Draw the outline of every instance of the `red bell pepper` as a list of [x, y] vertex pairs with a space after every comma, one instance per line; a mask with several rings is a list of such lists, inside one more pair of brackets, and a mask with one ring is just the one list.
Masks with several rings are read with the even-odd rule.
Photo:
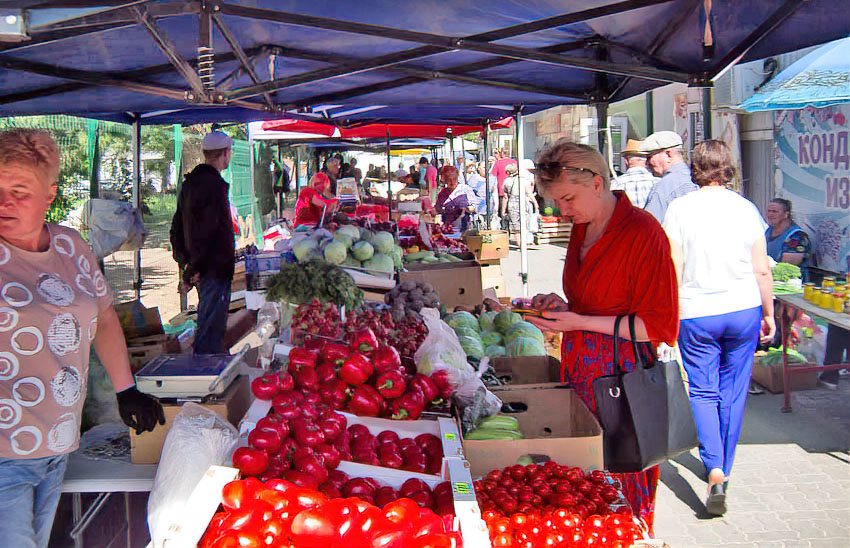
[[414, 420], [418, 418], [424, 409], [425, 403], [423, 394], [417, 390], [413, 390], [406, 393], [392, 402], [391, 409], [391, 418], [395, 420]]
[[348, 395], [346, 391], [348, 386], [342, 379], [334, 378], [335, 379], [321, 385], [319, 389], [319, 394], [322, 398], [322, 402], [333, 409], [342, 409], [345, 405], [348, 399]]
[[448, 372], [444, 369], [442, 369], [432, 373], [430, 378], [437, 387], [442, 399], [447, 400], [452, 396], [453, 389], [449, 382]]
[[371, 361], [363, 354], [359, 352], [354, 352], [344, 362], [340, 371], [340, 378], [347, 383], [354, 385], [359, 385], [364, 383], [371, 376], [374, 371]]
[[292, 431], [293, 437], [298, 444], [303, 447], [312, 447], [325, 442], [325, 435], [322, 429], [312, 422], [302, 418], [297, 418], [292, 421]]
[[322, 362], [317, 366], [316, 371], [319, 378], [319, 382], [322, 384], [330, 383], [332, 381], [336, 379], [336, 372], [332, 363], [330, 362]]
[[264, 400], [272, 400], [280, 391], [280, 377], [275, 374], [267, 374], [254, 379], [251, 383], [251, 391], [257, 399]]
[[289, 372], [283, 371], [278, 372], [280, 389], [281, 392], [290, 391], [294, 390], [294, 380]]
[[418, 388], [424, 396], [426, 404], [438, 398], [439, 394], [439, 390], [435, 383], [431, 379], [431, 378], [418, 372], [411, 381], [411, 388]]
[[291, 349], [288, 356], [289, 364], [289, 371], [296, 371], [305, 366], [313, 368], [316, 366], [318, 358], [318, 354], [312, 351], [303, 348], [297, 347]]
[[362, 327], [354, 333], [350, 346], [352, 350], [358, 351], [364, 353], [371, 353], [379, 347], [379, 343], [375, 334], [370, 327]]
[[397, 349], [391, 346], [384, 345], [377, 348], [372, 355], [372, 358], [376, 372], [380, 374], [392, 370], [397, 370], [402, 369], [401, 357]]
[[295, 372], [293, 376], [297, 387], [303, 390], [315, 390], [318, 388], [319, 378], [315, 369], [311, 367], [302, 367]]
[[389, 370], [378, 376], [376, 383], [376, 388], [384, 399], [394, 399], [401, 396], [405, 392], [407, 385], [405, 377], [397, 370]]
[[351, 349], [347, 346], [341, 343], [329, 342], [323, 347], [321, 355], [323, 361], [332, 362], [337, 369], [348, 358], [351, 353]]
[[348, 409], [353, 413], [360, 416], [369, 416], [374, 417], [378, 415], [380, 410], [380, 400], [373, 395], [368, 389], [372, 388], [367, 385], [360, 385], [353, 392], [351, 399], [348, 403]]

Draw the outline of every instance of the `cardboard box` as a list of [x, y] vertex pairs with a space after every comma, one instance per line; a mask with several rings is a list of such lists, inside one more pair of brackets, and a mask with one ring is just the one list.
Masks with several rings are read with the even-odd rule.
[[507, 290], [504, 277], [503, 278], [502, 269], [500, 264], [493, 265], [481, 265], [482, 279], [482, 286], [484, 290], [493, 289], [497, 297], [505, 297], [507, 294]]
[[509, 253], [509, 237], [507, 231], [470, 231], [464, 234], [464, 242], [476, 258], [484, 260], [499, 259], [508, 257]]
[[492, 361], [495, 374], [499, 377], [511, 377], [508, 386], [516, 387], [522, 385], [526, 385], [546, 383], [560, 383], [560, 361], [550, 356], [528, 356], [526, 357], [509, 357], [497, 358]]
[[471, 474], [473, 478], [481, 477], [490, 471], [512, 465], [523, 455], [536, 455], [567, 465], [580, 467], [586, 470], [603, 469], [602, 429], [595, 417], [571, 388], [553, 384], [542, 384], [493, 390], [504, 403], [511, 403], [515, 407], [524, 407], [525, 411], [514, 413], [525, 439], [515, 440], [463, 440], [464, 452], [471, 466]]
[[114, 307], [126, 339], [134, 339], [156, 335], [160, 335], [164, 333], [160, 314], [157, 307], [149, 308], [142, 305], [140, 301], [132, 301], [115, 305]]
[[458, 305], [477, 306], [483, 301], [483, 292], [480, 265], [473, 261], [468, 262], [448, 263], [438, 263], [427, 265], [410, 265], [405, 268], [408, 270], [400, 272], [400, 281], [427, 282], [433, 285], [440, 298], [440, 302], [449, 310]]
[[[782, 393], [784, 389], [783, 368], [780, 364], [776, 366], [765, 365], [758, 355], [754, 360], [751, 378], [760, 385], [772, 393]], [[796, 366], [789, 365], [791, 390], [795, 391], [804, 390], [810, 390], [816, 388], [818, 381], [818, 373], [814, 371], [801, 373], [794, 373], [793, 371]]]
[[[134, 430], [130, 429], [131, 455], [131, 463], [136, 464], [154, 464], [158, 463], [165, 439], [174, 418], [181, 410], [183, 402], [163, 400], [162, 404], [166, 421], [165, 425], [159, 425], [151, 432], [136, 434]], [[251, 403], [251, 396], [248, 378], [243, 375], [236, 378], [220, 397], [211, 398], [201, 404], [204, 408], [210, 409], [233, 424], [237, 426]]]

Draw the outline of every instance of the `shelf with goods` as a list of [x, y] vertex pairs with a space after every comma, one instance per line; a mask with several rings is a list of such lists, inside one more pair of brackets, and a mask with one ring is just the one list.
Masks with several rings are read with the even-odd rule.
[[534, 244], [543, 244], [554, 243], [566, 245], [569, 241], [572, 226], [572, 222], [564, 221], [559, 217], [547, 216], [541, 216], [539, 224], [539, 230], [534, 236], [535, 240]]

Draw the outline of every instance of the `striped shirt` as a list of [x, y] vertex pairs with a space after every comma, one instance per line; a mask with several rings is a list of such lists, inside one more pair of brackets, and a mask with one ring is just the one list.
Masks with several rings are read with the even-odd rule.
[[644, 167], [631, 167], [622, 175], [613, 180], [611, 184], [611, 190], [623, 190], [626, 194], [633, 205], [639, 208], [644, 208], [646, 204], [649, 194], [654, 185], [658, 182], [659, 178], [655, 177], [649, 170]]

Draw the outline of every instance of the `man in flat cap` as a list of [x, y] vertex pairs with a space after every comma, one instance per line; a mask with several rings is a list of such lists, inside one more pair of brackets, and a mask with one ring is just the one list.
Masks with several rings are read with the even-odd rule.
[[652, 134], [644, 140], [638, 148], [639, 152], [646, 154], [648, 165], [655, 174], [661, 177], [660, 181], [656, 183], [649, 195], [644, 209], [653, 215], [659, 222], [663, 222], [668, 205], [673, 200], [699, 188], [692, 182], [689, 168], [683, 157], [683, 142], [680, 136], [672, 131], [660, 131]]
[[627, 166], [627, 171], [611, 182], [611, 190], [623, 190], [633, 205], [639, 208], [644, 208], [650, 192], [659, 179], [652, 174], [646, 167], [646, 154], [638, 151], [642, 141], [628, 139], [626, 148], [622, 150], [620, 154]]
[[234, 272], [235, 254], [235, 240], [229, 202], [229, 185], [219, 174], [229, 166], [233, 144], [229, 136], [220, 131], [212, 131], [203, 138], [202, 149], [205, 161], [185, 176], [178, 198], [176, 212], [172, 221], [171, 239], [174, 256], [183, 271], [183, 283], [196, 286], [199, 295], [198, 314], [193, 349], [195, 354], [214, 354], [225, 353], [224, 335], [231, 294], [231, 284]]

